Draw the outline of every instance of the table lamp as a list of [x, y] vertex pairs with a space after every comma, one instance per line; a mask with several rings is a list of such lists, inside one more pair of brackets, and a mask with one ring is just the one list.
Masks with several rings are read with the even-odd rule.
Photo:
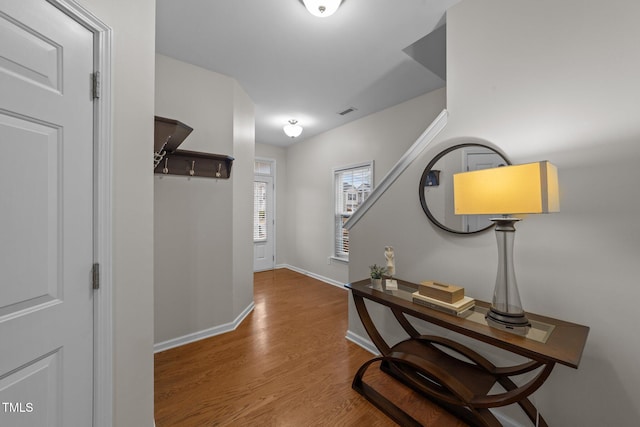
[[454, 174], [454, 209], [456, 215], [483, 214], [495, 214], [503, 216], [491, 219], [495, 226], [498, 248], [498, 268], [496, 282], [491, 307], [486, 317], [489, 325], [512, 329], [525, 328], [530, 325], [522, 307], [516, 281], [513, 263], [513, 245], [515, 234], [515, 223], [521, 219], [509, 215], [518, 214], [546, 213], [559, 211], [559, 198], [557, 168], [546, 160], [533, 163], [500, 167]]

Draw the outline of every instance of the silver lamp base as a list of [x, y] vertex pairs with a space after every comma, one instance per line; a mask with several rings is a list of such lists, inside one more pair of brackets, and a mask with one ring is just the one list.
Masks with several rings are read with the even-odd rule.
[[497, 310], [493, 307], [491, 307], [486, 316], [487, 321], [490, 321], [506, 327], [522, 327], [531, 326], [531, 324], [527, 318], [524, 312], [518, 313], [504, 313]]
[[496, 325], [509, 329], [530, 327], [530, 323], [526, 317], [521, 303], [517, 286], [513, 264], [513, 245], [515, 234], [515, 223], [521, 219], [508, 216], [490, 219], [495, 223], [495, 229], [498, 247], [498, 268], [496, 282], [491, 307], [486, 316], [487, 322], [491, 325]]

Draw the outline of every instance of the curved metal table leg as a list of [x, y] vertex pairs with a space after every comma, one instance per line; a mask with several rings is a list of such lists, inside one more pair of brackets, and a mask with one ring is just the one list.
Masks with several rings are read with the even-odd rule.
[[[488, 427], [498, 427], [502, 425], [489, 409], [517, 403], [531, 421], [541, 427], [549, 427], [528, 397], [545, 382], [555, 365], [556, 359], [540, 356], [536, 354], [513, 352], [527, 357], [529, 361], [513, 366], [496, 366], [487, 358], [456, 341], [441, 336], [423, 335], [412, 325], [407, 316], [424, 315], [424, 320], [457, 332], [462, 323], [459, 319], [449, 322], [440, 315], [433, 315], [413, 308], [393, 295], [386, 295], [366, 289], [361, 281], [355, 287], [350, 285], [356, 309], [366, 331], [381, 355], [366, 362], [359, 368], [352, 383], [354, 389], [391, 418], [403, 426], [421, 426], [418, 421], [364, 381], [365, 374], [371, 365], [378, 362], [382, 371], [396, 379], [402, 384], [473, 426]], [[390, 346], [381, 335], [368, 312], [365, 298], [389, 308], [397, 321], [410, 338]], [[521, 385], [516, 384], [511, 378], [537, 371], [533, 378]], [[495, 385], [500, 385], [505, 391], [491, 394]], [[496, 347], [506, 349], [498, 339], [490, 338], [497, 343]]]

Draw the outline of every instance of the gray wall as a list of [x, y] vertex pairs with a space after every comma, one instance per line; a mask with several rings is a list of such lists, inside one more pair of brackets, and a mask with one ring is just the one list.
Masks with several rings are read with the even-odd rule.
[[112, 158], [113, 176], [112, 180], [113, 296], [113, 425], [119, 427], [152, 425], [153, 415], [153, 183], [150, 161], [153, 148], [154, 74], [155, 46], [155, 2], [151, 0], [133, 2], [121, 0], [79, 0], [81, 4], [113, 29], [112, 74]]
[[155, 175], [155, 344], [211, 329], [231, 322], [253, 302], [251, 218], [254, 145], [253, 104], [234, 79], [158, 54], [156, 60], [156, 115], [180, 120], [195, 129], [181, 146], [182, 149], [229, 155], [235, 157], [230, 180], [164, 175]]
[[[233, 291], [233, 313], [235, 318], [253, 304], [253, 203], [254, 199], [253, 192], [255, 145], [255, 124], [254, 105], [248, 95], [238, 83], [234, 80], [233, 85], [233, 148], [234, 164], [232, 170], [233, 200], [232, 204], [233, 234], [232, 242], [233, 246], [233, 275], [232, 279]], [[216, 253], [224, 249], [219, 244]]]
[[[497, 145], [515, 164], [546, 159], [558, 166], [561, 190], [561, 212], [548, 215], [531, 215], [518, 224], [515, 245], [515, 265], [521, 297], [526, 310], [591, 326], [591, 330], [579, 370], [558, 366], [536, 396], [536, 402], [551, 426], [634, 426], [640, 424], [640, 405], [634, 395], [640, 386], [637, 356], [640, 352], [640, 337], [631, 331], [636, 323], [635, 302], [640, 296], [638, 256], [640, 252], [640, 199], [636, 187], [640, 179], [640, 120], [640, 57], [638, 53], [640, 3], [629, 0], [603, 2], [578, 0], [552, 1], [479, 0], [462, 2], [450, 10], [447, 17], [448, 45], [448, 97], [449, 123], [434, 145], [430, 146], [352, 230], [352, 257], [348, 274], [351, 281], [367, 277], [369, 264], [383, 260], [383, 246], [393, 240], [399, 277], [415, 282], [434, 279], [462, 285], [474, 297], [490, 301], [497, 264], [496, 242], [493, 232], [467, 237], [446, 234], [430, 224], [422, 212], [414, 190], [425, 164], [442, 149], [473, 136]], [[380, 313], [377, 320], [388, 336], [397, 339], [402, 337], [391, 318]], [[362, 335], [363, 331], [351, 306], [349, 331]], [[506, 415], [522, 422], [519, 414], [506, 411]], [[493, 354], [501, 360], [511, 359], [505, 354]]]
[[[442, 110], [445, 105], [445, 89], [440, 89], [342, 126], [291, 146], [287, 150], [287, 186], [286, 209], [289, 220], [286, 225], [287, 264], [336, 284], [345, 283], [348, 279], [348, 265], [342, 262], [329, 259], [333, 252], [333, 218], [334, 207], [333, 168], [375, 160], [374, 171], [375, 183], [380, 181], [408, 148]], [[417, 195], [417, 182], [407, 190]]]
[[[384, 244], [395, 245], [399, 276], [413, 281], [436, 277], [466, 286], [469, 293], [488, 300], [494, 279], [496, 259], [494, 238], [491, 233], [464, 239], [438, 232], [423, 215], [415, 193], [423, 165], [443, 147], [462, 137], [480, 137], [498, 145], [515, 163], [547, 158], [559, 165], [562, 190], [561, 213], [528, 218], [519, 225], [516, 246], [516, 266], [523, 302], [526, 309], [590, 325], [592, 329], [580, 370], [558, 367], [536, 398], [552, 425], [638, 425], [639, 411], [635, 393], [640, 386], [635, 357], [640, 351], [640, 337], [628, 331], [635, 325], [633, 301], [640, 296], [636, 280], [640, 273], [637, 183], [640, 179], [638, 137], [639, 68], [637, 51], [639, 4], [633, 0], [540, 2], [479, 0], [462, 2], [448, 17], [448, 107], [452, 117], [439, 145], [428, 150], [419, 163], [410, 168], [353, 231], [353, 252], [349, 275], [346, 266], [325, 264], [332, 245], [325, 236], [331, 236], [331, 167], [374, 158], [377, 178], [381, 178], [444, 105], [444, 90], [433, 103], [428, 95], [317, 137], [290, 150], [286, 157], [294, 176], [285, 180], [288, 190], [286, 239], [290, 255], [277, 262], [300, 266], [337, 281], [365, 277], [367, 264], [381, 259]], [[153, 176], [146, 167], [153, 146], [155, 18], [154, 1], [79, 0], [86, 7], [114, 29], [113, 93], [114, 395], [114, 426], [150, 426], [153, 415], [153, 277], [159, 275], [153, 264]], [[310, 202], [327, 212], [326, 218], [315, 218], [322, 231], [310, 230], [308, 219]], [[305, 178], [304, 169], [318, 153], [323, 161], [310, 169], [322, 183]], [[222, 142], [234, 137], [232, 124], [214, 130], [223, 133]], [[241, 101], [230, 84], [231, 103]], [[230, 302], [248, 291], [228, 294]], [[231, 273], [230, 284], [243, 279]], [[207, 148], [191, 141], [194, 150]], [[300, 189], [292, 190], [300, 178]], [[221, 114], [233, 115], [227, 108]]]

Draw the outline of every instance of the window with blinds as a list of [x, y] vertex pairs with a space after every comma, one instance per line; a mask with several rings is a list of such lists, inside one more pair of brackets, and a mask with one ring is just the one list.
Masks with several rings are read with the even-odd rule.
[[349, 233], [343, 226], [348, 219], [368, 197], [373, 188], [373, 161], [367, 163], [334, 170], [335, 200], [335, 225], [334, 236], [335, 246], [334, 256], [341, 259], [348, 260], [349, 254]]
[[254, 242], [263, 241], [267, 239], [266, 203], [267, 201], [267, 182], [254, 181], [254, 229], [253, 234]]

